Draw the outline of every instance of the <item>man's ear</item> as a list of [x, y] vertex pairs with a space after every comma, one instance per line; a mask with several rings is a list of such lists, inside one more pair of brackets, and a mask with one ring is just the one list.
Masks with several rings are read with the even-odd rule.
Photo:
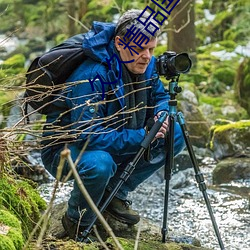
[[119, 39], [121, 39], [120, 36], [116, 36], [115, 39], [115, 46], [118, 51], [122, 50], [121, 49], [121, 46], [119, 44]]

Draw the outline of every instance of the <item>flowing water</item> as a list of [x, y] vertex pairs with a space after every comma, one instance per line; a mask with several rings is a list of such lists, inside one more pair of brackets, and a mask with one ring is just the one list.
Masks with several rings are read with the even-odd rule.
[[[250, 250], [250, 202], [249, 198], [250, 188], [250, 180], [232, 182], [228, 184], [213, 186], [212, 181], [211, 174], [215, 164], [211, 158], [207, 158], [203, 160], [201, 170], [204, 176], [207, 187], [207, 192], [220, 233], [226, 250]], [[217, 250], [220, 249], [202, 193], [197, 186], [194, 175], [194, 170], [190, 168], [174, 174], [170, 182], [170, 187], [168, 209], [168, 227], [170, 232], [177, 236], [194, 237], [200, 240], [202, 246]], [[164, 209], [165, 182], [158, 172], [144, 183], [138, 187], [137, 191], [130, 194], [130, 197], [133, 202], [133, 208], [138, 210], [141, 216], [149, 219], [160, 228], [162, 227], [162, 220]], [[55, 203], [68, 200], [72, 186], [71, 181], [59, 189]], [[41, 194], [48, 202], [51, 196], [51, 191], [53, 188], [53, 182], [39, 186]]]

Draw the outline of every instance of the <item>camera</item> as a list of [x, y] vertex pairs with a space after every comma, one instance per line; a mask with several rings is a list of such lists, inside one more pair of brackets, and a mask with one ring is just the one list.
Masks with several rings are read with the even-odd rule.
[[177, 54], [173, 51], [167, 51], [169, 52], [165, 52], [157, 58], [156, 62], [156, 66], [157, 72], [160, 75], [165, 76], [167, 80], [169, 80], [180, 75], [182, 73], [187, 73], [190, 69], [192, 65], [192, 61], [187, 53], [183, 53]]

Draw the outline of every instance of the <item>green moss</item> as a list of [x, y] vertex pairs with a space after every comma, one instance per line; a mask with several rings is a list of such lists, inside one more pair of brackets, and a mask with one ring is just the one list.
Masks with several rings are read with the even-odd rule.
[[224, 41], [220, 41], [218, 44], [222, 47], [227, 51], [230, 52], [234, 51], [237, 45], [234, 40], [222, 40]]
[[12, 240], [6, 235], [1, 235], [0, 233], [0, 249], [5, 250], [16, 250], [15, 246]]
[[229, 86], [232, 86], [234, 82], [234, 80], [236, 73], [235, 75], [235, 70], [231, 69], [227, 67], [223, 67], [216, 69], [213, 74], [214, 79], [215, 79]]
[[8, 233], [2, 238], [1, 236], [0, 245], [0, 249], [21, 249], [23, 245], [24, 242], [22, 234], [21, 224], [19, 220], [14, 215], [9, 212], [5, 210], [1, 209], [0, 212], [0, 224], [4, 225], [5, 226], [9, 226]]
[[238, 68], [237, 72], [237, 76], [235, 79], [235, 95], [241, 106], [245, 108], [250, 116], [250, 104], [249, 100], [250, 90], [250, 59], [248, 58], [246, 58], [240, 65]]
[[199, 98], [199, 100], [201, 104], [204, 103], [209, 104], [215, 107], [220, 107], [221, 109], [223, 102], [224, 104], [224, 100], [223, 97], [214, 97], [207, 95], [201, 95]]
[[[191, 245], [179, 243], [170, 242], [166, 243], [162, 243], [161, 241], [150, 240], [146, 240], [142, 241], [139, 240], [138, 249], [141, 250], [153, 250], [151, 249], [158, 250], [195, 250], [204, 249], [206, 248], [198, 247]], [[124, 250], [133, 250], [134, 248], [135, 242], [133, 239], [129, 239], [119, 238], [118, 239]], [[110, 243], [113, 245], [113, 240], [110, 238], [105, 242]]]
[[24, 67], [25, 67], [25, 56], [22, 54], [17, 54], [13, 56], [4, 61], [1, 65], [0, 82], [1, 85], [5, 85], [6, 84], [9, 86], [18, 86], [22, 84], [25, 80], [25, 73], [26, 71]]
[[16, 229], [12, 228], [11, 228], [7, 236], [11, 239], [16, 249], [21, 249], [24, 244], [23, 236], [22, 235], [22, 231], [20, 230], [21, 231], [16, 231]]
[[2, 67], [3, 71], [5, 69], [9, 69], [11, 67], [19, 68], [23, 68], [25, 63], [25, 58], [23, 54], [17, 54], [13, 56], [4, 61], [3, 65], [2, 63]]
[[218, 141], [222, 144], [226, 144], [228, 148], [228, 151], [234, 151], [233, 149], [234, 145], [229, 141], [230, 137], [225, 135], [227, 135], [233, 131], [235, 135], [235, 139], [240, 142], [244, 143], [245, 141], [246, 145], [250, 140], [250, 135], [249, 133], [245, 133], [245, 131], [249, 130], [250, 126], [250, 120], [244, 120], [242, 121], [234, 122], [224, 125], [215, 125], [211, 127], [210, 132], [210, 142], [209, 146], [211, 150], [214, 150], [214, 145], [213, 145], [215, 138], [216, 137]]
[[23, 232], [25, 239], [29, 233], [34, 227], [35, 223], [39, 220], [40, 216], [40, 211], [45, 209], [46, 205], [45, 201], [41, 198], [36, 190], [30, 185], [26, 182], [21, 180], [15, 180], [9, 177], [5, 176], [0, 179], [0, 204], [13, 213], [21, 222]]
[[21, 224], [20, 222], [16, 217], [6, 210], [1, 209], [0, 212], [0, 221], [4, 224], [11, 227], [15, 228], [19, 230], [21, 230]]
[[215, 133], [223, 132], [233, 129], [241, 130], [242, 129], [249, 128], [250, 126], [250, 121], [240, 121], [238, 122], [232, 123], [220, 126], [221, 125], [215, 126], [214, 134]]

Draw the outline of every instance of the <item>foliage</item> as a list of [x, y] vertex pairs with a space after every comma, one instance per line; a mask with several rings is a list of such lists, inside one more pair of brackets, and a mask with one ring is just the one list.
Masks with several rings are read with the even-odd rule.
[[235, 93], [236, 97], [243, 108], [244, 107], [247, 111], [250, 116], [250, 106], [249, 102], [250, 86], [250, 59], [248, 58], [246, 58], [241, 64], [238, 69], [237, 74], [237, 76], [235, 80]]
[[4, 209], [0, 209], [0, 226], [6, 230], [6, 233], [0, 233], [0, 249], [10, 250], [21, 249], [23, 245], [24, 242], [22, 234], [21, 224], [19, 220], [12, 214], [6, 210]]
[[2, 174], [0, 181], [0, 207], [3, 207], [7, 209], [19, 219], [22, 223], [22, 228], [25, 239], [34, 227], [35, 223], [39, 220], [40, 216], [40, 211], [45, 209], [45, 201], [41, 198], [37, 192], [27, 181], [14, 179], [13, 177]]
[[219, 82], [223, 83], [228, 86], [232, 86], [234, 82], [235, 75], [235, 71], [234, 70], [229, 68], [230, 67], [222, 67], [215, 69], [215, 70], [213, 74], [214, 79], [218, 80]]
[[[25, 72], [24, 64], [25, 66], [25, 59], [24, 55], [20, 54], [16, 54], [4, 61], [1, 66], [0, 77], [0, 85], [3, 85], [8, 84], [8, 86], [13, 85], [21, 85], [23, 82], [23, 77], [22, 79], [23, 74], [21, 74]], [[11, 77], [11, 81], [10, 79]]]
[[[198, 13], [198, 17], [202, 18], [202, 21], [199, 21], [197, 25], [198, 35], [198, 41], [200, 42], [207, 43], [225, 40], [231, 40], [239, 44], [244, 45], [249, 42], [250, 32], [249, 28], [246, 24], [250, 22], [250, 17], [249, 13], [250, 7], [250, 2], [243, 0], [235, 1], [231, 0], [225, 1], [217, 1], [205, 0], [200, 3], [196, 5], [196, 13]], [[214, 17], [210, 19], [206, 18], [203, 12], [205, 10], [209, 11]]]

